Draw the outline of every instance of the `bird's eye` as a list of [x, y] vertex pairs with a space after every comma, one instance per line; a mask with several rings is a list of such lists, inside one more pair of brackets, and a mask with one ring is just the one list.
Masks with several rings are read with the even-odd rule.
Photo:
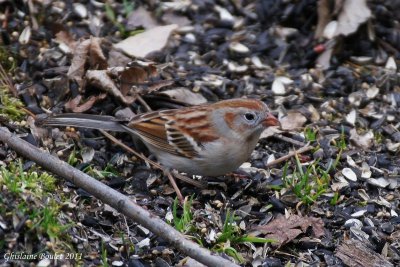
[[254, 121], [256, 119], [256, 115], [253, 113], [247, 112], [249, 113], [245, 113], [244, 116], [247, 121]]

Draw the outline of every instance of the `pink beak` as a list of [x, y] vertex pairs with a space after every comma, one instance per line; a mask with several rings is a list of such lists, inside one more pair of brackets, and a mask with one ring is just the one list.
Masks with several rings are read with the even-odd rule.
[[262, 123], [265, 127], [274, 126], [279, 126], [280, 124], [279, 120], [274, 116], [272, 114], [268, 113], [267, 117], [265, 119]]

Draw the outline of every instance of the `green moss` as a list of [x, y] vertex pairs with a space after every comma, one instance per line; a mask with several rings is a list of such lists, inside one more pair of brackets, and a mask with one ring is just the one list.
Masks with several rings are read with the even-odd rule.
[[18, 121], [22, 120], [25, 115], [25, 111], [22, 109], [24, 106], [20, 100], [10, 95], [9, 89], [5, 86], [0, 86], [0, 113], [1, 115], [5, 115], [12, 120], [14, 120]]
[[54, 199], [54, 193], [57, 189], [56, 182], [56, 178], [49, 173], [39, 170], [37, 166], [33, 166], [28, 170], [24, 172], [22, 161], [15, 163], [11, 163], [6, 167], [2, 166], [0, 169], [0, 188], [2, 188], [2, 193], [0, 196], [0, 212], [6, 220], [13, 220], [17, 218], [26, 220], [24, 226], [29, 231], [23, 231], [26, 240], [40, 240], [38, 247], [43, 247], [43, 249], [48, 250], [46, 246], [46, 240], [50, 240], [54, 247], [63, 249], [70, 248], [69, 242], [70, 238], [66, 231], [72, 226], [73, 222], [68, 222], [62, 214], [59, 202]]
[[10, 163], [7, 168], [3, 166], [0, 169], [0, 186], [4, 185], [11, 193], [18, 195], [28, 191], [36, 197], [41, 198], [47, 192], [53, 192], [55, 189], [55, 184], [56, 178], [50, 174], [46, 172], [41, 172], [39, 173], [33, 168], [26, 172], [24, 172], [22, 167], [22, 163], [20, 160], [18, 164], [14, 163]]
[[16, 65], [15, 62], [13, 55], [6, 47], [2, 46], [0, 46], [0, 63], [6, 71], [12, 71], [14, 70]]

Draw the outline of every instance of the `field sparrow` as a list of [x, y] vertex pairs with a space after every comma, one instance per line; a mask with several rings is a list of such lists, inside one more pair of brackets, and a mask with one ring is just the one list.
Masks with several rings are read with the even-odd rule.
[[250, 99], [231, 99], [209, 104], [168, 110], [156, 111], [142, 114], [136, 116], [126, 123], [110, 116], [82, 114], [64, 114], [52, 116], [42, 119], [37, 123], [47, 126], [69, 126], [107, 130], [112, 131], [127, 132], [141, 139], [162, 165], [185, 173], [206, 176], [218, 176], [236, 170], [243, 162], [247, 160], [254, 149], [263, 130], [270, 126], [277, 126], [280, 122], [270, 113], [266, 104], [258, 100]]

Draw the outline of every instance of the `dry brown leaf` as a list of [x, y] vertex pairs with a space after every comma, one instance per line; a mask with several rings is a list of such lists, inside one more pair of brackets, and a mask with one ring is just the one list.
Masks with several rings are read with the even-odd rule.
[[182, 16], [175, 13], [171, 11], [165, 11], [162, 16], [162, 20], [167, 24], [176, 24], [180, 27], [182, 27], [187, 26], [191, 24], [191, 22], [186, 16]]
[[74, 56], [67, 74], [70, 80], [74, 80], [78, 83], [80, 90], [83, 88], [84, 81], [83, 79], [85, 72], [85, 66], [89, 49], [90, 49], [90, 43], [91, 43], [90, 39], [81, 42], [77, 45], [74, 51]]
[[116, 48], [120, 49], [127, 54], [134, 57], [144, 58], [150, 53], [162, 50], [166, 45], [170, 35], [177, 27], [177, 25], [173, 24], [172, 25], [160, 26], [151, 29], [144, 32], [128, 38], [114, 45]]
[[56, 42], [67, 45], [70, 50], [73, 51], [75, 50], [77, 43], [74, 39], [69, 33], [70, 32], [64, 31], [60, 31], [55, 35], [56, 37]]
[[122, 71], [120, 73], [121, 91], [123, 92], [127, 90], [134, 85], [145, 82], [146, 80], [147, 82], [150, 77], [155, 77], [157, 74], [157, 68], [152, 64], [147, 65], [149, 66], [142, 66], [136, 65], [128, 67], [127, 67]]
[[157, 91], [163, 88], [164, 87], [169, 86], [174, 84], [174, 81], [170, 80], [162, 80], [160, 81], [154, 82], [149, 84], [147, 88], [140, 93], [145, 94], [149, 94], [149, 93]]
[[101, 48], [101, 40], [103, 39], [92, 37], [89, 39], [91, 40], [90, 44], [89, 55], [89, 59], [90, 69], [105, 69], [108, 67], [107, 60]]
[[108, 75], [110, 71], [102, 70], [90, 70], [86, 72], [86, 77], [89, 83], [110, 94], [119, 100], [123, 103], [128, 105], [132, 103], [137, 99], [137, 95], [132, 95], [130, 96], [126, 95], [124, 96], [115, 84], [114, 80]]
[[167, 90], [160, 93], [160, 94], [165, 95], [166, 95], [172, 99], [175, 100], [191, 105], [198, 105], [202, 104], [207, 103], [207, 99], [202, 95], [198, 93], [195, 93], [191, 91], [186, 88], [177, 88], [175, 89]]
[[280, 119], [281, 127], [281, 129], [286, 130], [295, 130], [302, 127], [305, 123], [307, 120], [307, 119], [304, 115], [299, 112], [295, 111], [289, 111], [287, 115], [284, 117]]
[[257, 227], [256, 230], [266, 235], [266, 238], [274, 239], [279, 247], [285, 244], [290, 242], [299, 235], [306, 232], [309, 227], [311, 227], [313, 231], [313, 236], [318, 238], [325, 235], [324, 223], [321, 218], [311, 217], [306, 216], [304, 217], [297, 215], [292, 214], [287, 219], [285, 216], [281, 215], [266, 225]]
[[103, 69], [107, 68], [107, 62], [105, 57], [100, 46], [101, 38], [90, 37], [92, 38], [83, 41], [77, 45], [74, 51], [74, 56], [72, 60], [71, 65], [68, 71], [68, 78], [71, 80], [75, 80], [78, 84], [81, 91], [84, 88], [85, 80], [83, 79], [86, 71], [86, 64], [89, 59], [90, 68]]
[[132, 28], [132, 29], [140, 27], [142, 27], [146, 29], [150, 29], [156, 27], [154, 26], [158, 26], [158, 24], [156, 20], [149, 11], [142, 7], [139, 7], [136, 9], [129, 15], [127, 23], [127, 28]]
[[105, 98], [106, 96], [106, 94], [101, 94], [97, 96], [90, 96], [88, 100], [87, 101], [81, 104], [80, 103], [82, 96], [80, 95], [77, 96], [66, 103], [65, 102], [65, 106], [66, 110], [78, 113], [84, 112], [88, 110], [99, 100], [101, 100]]
[[107, 62], [109, 67], [112, 68], [112, 67], [125, 66], [131, 62], [132, 60], [133, 59], [129, 57], [116, 48], [112, 47], [108, 55], [108, 62]]
[[[149, 79], [158, 75], [157, 69], [153, 63], [141, 62], [137, 61], [137, 62], [130, 63], [130, 67], [126, 67], [119, 73], [121, 93], [125, 96], [132, 94], [132, 90], [136, 90], [135, 93], [143, 94], [144, 92], [149, 93], [150, 89], [149, 91], [146, 83]], [[157, 86], [157, 81], [154, 85], [154, 91], [167, 85], [162, 85], [167, 81], [161, 81]]]
[[279, 129], [279, 126], [274, 126], [276, 127], [269, 127], [262, 132], [260, 138], [260, 139], [265, 138], [267, 138], [275, 135], [278, 134], [282, 133], [283, 131]]
[[[91, 70], [87, 71], [86, 77], [90, 83], [100, 89], [109, 93], [124, 103], [129, 104], [133, 103], [139, 95], [144, 95], [160, 89], [166, 86], [172, 85], [175, 81], [168, 80], [152, 81], [150, 80], [158, 75], [158, 70], [154, 63], [150, 62], [135, 61], [130, 63], [128, 67], [117, 67], [109, 68], [106, 72], [105, 70], [99, 71]], [[121, 85], [117, 86], [116, 82], [119, 79]]]

